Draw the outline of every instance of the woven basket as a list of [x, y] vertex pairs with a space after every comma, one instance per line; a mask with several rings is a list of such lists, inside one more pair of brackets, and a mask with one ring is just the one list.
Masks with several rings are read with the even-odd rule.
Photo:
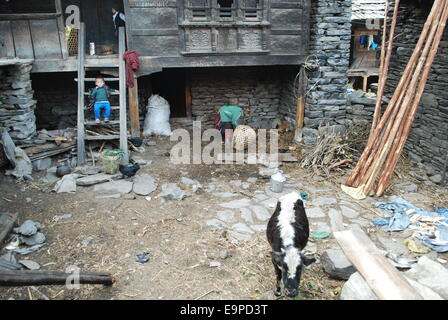
[[237, 126], [233, 133], [232, 142], [233, 147], [238, 150], [243, 150], [248, 148], [249, 144], [255, 144], [256, 142], [256, 134], [253, 128], [249, 126], [245, 125], [239, 125], [241, 126]]

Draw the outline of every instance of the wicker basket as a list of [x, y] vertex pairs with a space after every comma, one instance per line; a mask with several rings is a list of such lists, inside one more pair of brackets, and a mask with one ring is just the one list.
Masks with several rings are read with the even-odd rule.
[[253, 128], [249, 126], [245, 125], [241, 125], [236, 127], [233, 134], [232, 143], [233, 147], [238, 150], [243, 150], [248, 148], [249, 144], [255, 144], [256, 142], [256, 134]]

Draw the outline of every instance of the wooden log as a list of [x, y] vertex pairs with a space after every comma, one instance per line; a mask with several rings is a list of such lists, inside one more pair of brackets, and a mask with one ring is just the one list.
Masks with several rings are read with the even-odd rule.
[[386, 55], [386, 44], [387, 22], [389, 3], [390, 2], [386, 1], [386, 5], [383, 30], [383, 34], [381, 56], [381, 63], [380, 70], [379, 85], [377, 95], [377, 100], [374, 113], [371, 130], [371, 135], [378, 124], [380, 117], [381, 119], [382, 100], [388, 76], [387, 77], [390, 62], [396, 25], [397, 21], [398, 12], [399, 4], [399, 0], [395, 1], [395, 2], [394, 12], [389, 36], [389, 42]]
[[[391, 129], [386, 131], [387, 133], [385, 139], [386, 142], [380, 153], [379, 157], [377, 157], [372, 166], [372, 172], [368, 177], [367, 181], [364, 188], [364, 194], [368, 195], [370, 192], [390, 152], [394, 145], [393, 142], [397, 134], [404, 122], [404, 117], [411, 111], [411, 105], [424, 65], [429, 52], [438, 27], [438, 21], [440, 20], [442, 12], [442, 2], [438, 2], [438, 10], [436, 14], [436, 18], [431, 21], [431, 29], [418, 63], [412, 77], [411, 83], [406, 89], [406, 94], [399, 112], [393, 124]], [[421, 52], [421, 47], [416, 47], [414, 51]], [[421, 37], [427, 36], [422, 34]]]
[[7, 237], [15, 225], [17, 221], [18, 217], [18, 213], [13, 214], [7, 213], [4, 213], [0, 214], [0, 246]]
[[100, 272], [79, 272], [79, 274], [71, 273], [60, 271], [23, 270], [0, 270], [0, 286], [28, 286], [51, 285], [65, 285], [75, 278], [81, 284], [100, 284], [109, 286], [114, 284], [115, 280], [110, 273]]
[[445, 6], [440, 20], [438, 24], [438, 29], [428, 57], [426, 63], [416, 94], [412, 103], [411, 110], [408, 114], [403, 127], [403, 131], [400, 136], [399, 139], [395, 145], [395, 149], [393, 153], [391, 153], [391, 158], [384, 171], [383, 175], [380, 179], [376, 193], [377, 196], [381, 196], [384, 192], [389, 182], [404, 147], [404, 145], [408, 137], [418, 109], [429, 75], [430, 71], [443, 35], [448, 17], [448, 2], [445, 2]]
[[379, 299], [386, 300], [422, 300], [422, 298], [400, 273], [394, 266], [392, 266], [386, 258], [369, 238], [362, 230], [350, 230], [346, 231], [333, 232], [335, 237], [347, 257], [353, 264], [369, 285]]
[[[413, 54], [410, 59], [401, 79], [391, 100], [388, 107], [374, 131], [370, 136], [367, 144], [357, 164], [353, 170], [350, 176], [346, 181], [346, 185], [351, 186], [357, 186], [361, 185], [360, 180], [360, 176], [364, 176], [371, 164], [367, 162], [370, 156], [375, 154], [380, 147], [381, 143], [383, 140], [379, 138], [382, 133], [383, 129], [388, 122], [390, 123], [394, 115], [397, 111], [399, 101], [402, 101], [403, 97], [406, 92], [404, 88], [408, 86], [414, 68], [420, 55], [418, 51], [414, 50]], [[424, 26], [421, 37], [420, 37], [416, 47], [422, 47], [426, 39], [426, 36], [432, 24], [431, 23], [436, 13], [440, 8], [441, 0], [436, 0], [432, 9]]]

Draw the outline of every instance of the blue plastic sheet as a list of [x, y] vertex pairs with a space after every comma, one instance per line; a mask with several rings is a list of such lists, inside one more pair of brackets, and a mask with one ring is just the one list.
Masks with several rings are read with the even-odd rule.
[[[443, 217], [440, 222], [448, 223], [448, 209], [441, 209], [436, 212], [427, 211], [423, 209], [416, 207], [401, 197], [397, 197], [393, 201], [387, 202], [378, 202], [373, 204], [377, 207], [392, 212], [393, 216], [389, 220], [387, 228], [386, 227], [385, 232], [409, 230], [410, 218], [413, 215], [418, 214], [424, 217]], [[423, 244], [440, 253], [448, 251], [448, 228], [440, 223], [436, 223], [436, 227], [438, 232], [438, 237], [432, 238], [418, 232], [415, 232], [415, 237], [420, 240]], [[414, 223], [417, 226], [421, 225], [418, 221]], [[378, 222], [382, 220], [374, 220]]]

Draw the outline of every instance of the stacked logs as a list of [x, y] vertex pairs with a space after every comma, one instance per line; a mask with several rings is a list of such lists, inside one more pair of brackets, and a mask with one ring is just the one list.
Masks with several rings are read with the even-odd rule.
[[[425, 24], [418, 43], [389, 104], [383, 115], [381, 115], [381, 108], [376, 107], [372, 130], [366, 147], [360, 159], [343, 188], [346, 192], [359, 198], [364, 198], [369, 195], [380, 196], [384, 194], [400, 156], [412, 126], [435, 57], [443, 34], [448, 16], [448, 0], [435, 0], [434, 4]], [[393, 28], [396, 22], [398, 5], [397, 0], [389, 40], [393, 40]], [[389, 43], [388, 54], [383, 56], [386, 60], [382, 62], [382, 66], [388, 66], [388, 59], [390, 59], [391, 43]], [[383, 67], [381, 75], [381, 83], [384, 87], [387, 70]], [[383, 94], [378, 94], [379, 100]]]

